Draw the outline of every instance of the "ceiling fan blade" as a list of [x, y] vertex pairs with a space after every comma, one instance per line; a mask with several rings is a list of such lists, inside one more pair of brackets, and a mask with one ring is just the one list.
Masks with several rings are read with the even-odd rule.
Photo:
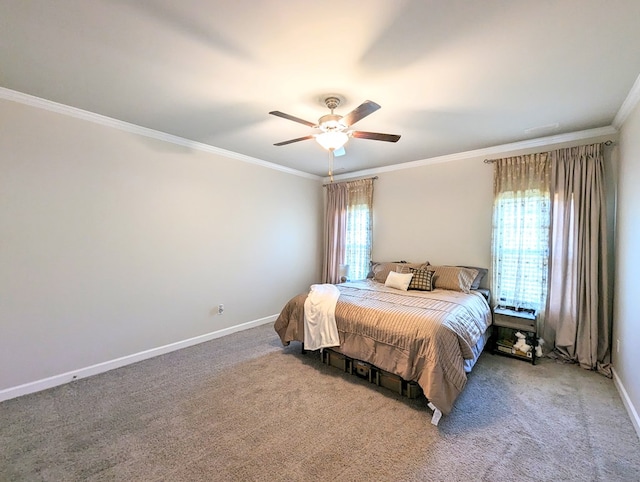
[[281, 146], [309, 139], [313, 139], [314, 137], [313, 135], [310, 135], [306, 136], [276, 143], [275, 142], [274, 146]]
[[346, 153], [344, 146], [343, 146], [338, 149], [335, 149], [333, 152], [335, 157], [339, 157], [345, 155]]
[[343, 117], [342, 120], [346, 126], [350, 126], [379, 109], [382, 107], [376, 103], [372, 101], [367, 100], [355, 109]]
[[296, 122], [306, 125], [310, 127], [316, 127], [317, 124], [299, 118], [279, 111], [272, 111], [268, 113], [275, 116], [276, 116]]
[[361, 138], [366, 139], [383, 141], [390, 142], [396, 142], [400, 139], [401, 135], [397, 135], [378, 133], [358, 131], [353, 131], [351, 134], [352, 137], [357, 138]]

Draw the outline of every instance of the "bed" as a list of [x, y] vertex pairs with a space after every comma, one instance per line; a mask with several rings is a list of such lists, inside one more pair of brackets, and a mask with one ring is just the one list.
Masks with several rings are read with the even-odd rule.
[[[466, 374], [470, 371], [487, 341], [491, 314], [486, 290], [477, 290], [480, 276], [479, 269], [460, 267], [440, 267], [394, 263], [387, 263], [369, 279], [336, 285], [340, 295], [335, 306], [335, 322], [339, 336], [340, 345], [331, 349], [354, 359], [364, 361], [378, 368], [419, 384], [434, 413], [448, 414], [466, 383]], [[284, 307], [274, 326], [283, 344], [287, 345], [292, 341], [304, 342], [304, 304], [308, 294], [304, 293], [292, 298]], [[408, 272], [416, 279], [430, 272], [428, 285], [421, 286], [428, 289], [404, 289], [393, 286], [388, 278], [397, 278], [397, 272]]]

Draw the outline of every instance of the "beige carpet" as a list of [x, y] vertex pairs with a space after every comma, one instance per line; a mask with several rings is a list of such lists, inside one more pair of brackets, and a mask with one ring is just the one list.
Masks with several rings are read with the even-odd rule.
[[508, 480], [529, 481], [640, 481], [640, 443], [612, 381], [594, 373], [546, 359], [534, 367], [521, 361], [483, 353], [452, 413], [442, 419], [438, 428], [431, 425], [425, 399], [411, 401], [320, 363], [318, 353], [299, 355], [299, 345], [282, 348], [270, 324], [56, 388], [0, 404], [0, 481], [73, 481], [77, 480], [170, 481], [275, 481], [279, 480], [402, 481]]

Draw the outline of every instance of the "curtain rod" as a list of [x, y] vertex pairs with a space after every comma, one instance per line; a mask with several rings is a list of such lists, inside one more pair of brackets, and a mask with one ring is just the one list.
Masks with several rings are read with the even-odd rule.
[[[484, 159], [483, 163], [491, 164], [497, 161], [497, 159]], [[613, 142], [612, 140], [608, 140], [604, 142], [604, 145], [609, 146], [610, 146], [614, 143]]]
[[[364, 180], [368, 179], [377, 180], [378, 178], [378, 176], [374, 176], [369, 178], [364, 178], [354, 179], [342, 181], [343, 182], [347, 182], [360, 180]], [[332, 183], [327, 183], [329, 184], [323, 184], [323, 187], [326, 187]]]

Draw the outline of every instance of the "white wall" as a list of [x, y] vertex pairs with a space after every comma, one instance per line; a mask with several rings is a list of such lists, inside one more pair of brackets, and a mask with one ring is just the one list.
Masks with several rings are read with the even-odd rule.
[[[277, 314], [287, 300], [320, 278], [322, 187], [316, 180], [173, 144], [7, 100], [0, 100], [0, 391], [86, 367]], [[223, 302], [227, 310], [220, 316], [216, 314], [218, 304]]]
[[380, 173], [374, 185], [374, 222], [373, 259], [381, 261], [406, 260], [412, 262], [428, 261], [432, 264], [451, 264], [490, 267], [493, 190], [493, 171], [491, 165], [483, 163], [483, 158], [474, 158]]
[[[640, 312], [635, 302], [639, 299], [640, 287], [638, 276], [640, 268], [640, 105], [636, 105], [621, 128], [619, 147], [619, 174], [617, 216], [616, 259], [615, 293], [614, 297], [613, 362], [616, 375], [637, 430], [640, 436], [640, 420], [637, 415], [640, 408], [640, 376], [638, 372], [640, 365]], [[616, 340], [620, 340], [620, 350], [616, 351]]]

